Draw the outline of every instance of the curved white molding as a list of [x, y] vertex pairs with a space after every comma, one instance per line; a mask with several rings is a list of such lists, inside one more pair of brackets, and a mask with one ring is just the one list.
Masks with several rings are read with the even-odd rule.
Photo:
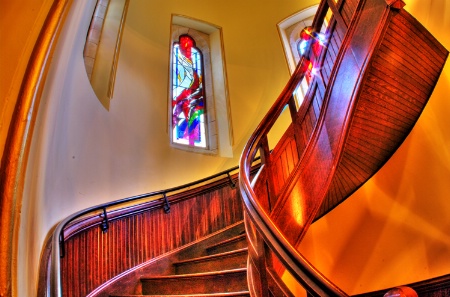
[[300, 30], [312, 23], [312, 18], [315, 14], [319, 5], [313, 5], [294, 14], [284, 19], [277, 24], [277, 26], [286, 57], [289, 69], [291, 74], [293, 73], [296, 67], [296, 63], [295, 56], [291, 49], [291, 34], [289, 34], [288, 29], [293, 26], [297, 24], [302, 27]]

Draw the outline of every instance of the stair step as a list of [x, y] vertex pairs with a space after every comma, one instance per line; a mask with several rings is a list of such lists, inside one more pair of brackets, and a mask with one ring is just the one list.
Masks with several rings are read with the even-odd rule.
[[223, 270], [229, 270], [239, 268], [244, 268], [247, 266], [247, 262], [248, 248], [243, 248], [237, 250], [215, 254], [176, 262], [174, 263], [176, 274], [188, 274], [204, 272], [217, 270], [217, 266], [218, 267]]
[[232, 250], [241, 249], [247, 247], [248, 245], [246, 238], [246, 234], [244, 233], [228, 239], [222, 241], [212, 245], [206, 248], [207, 253], [210, 254], [219, 253], [228, 251]]
[[226, 293], [248, 291], [246, 273], [246, 268], [236, 269], [210, 272], [206, 273], [200, 273], [177, 275], [167, 275], [141, 278], [143, 295], [184, 295], [182, 296], [197, 294]]
[[220, 293], [200, 294], [193, 294], [173, 295], [111, 295], [108, 297], [150, 297], [148, 296], [155, 297], [249, 297], [250, 295], [249, 291], [241, 291], [239, 292]]

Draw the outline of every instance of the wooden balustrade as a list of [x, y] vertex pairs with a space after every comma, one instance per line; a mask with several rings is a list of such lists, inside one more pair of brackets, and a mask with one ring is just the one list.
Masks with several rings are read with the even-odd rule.
[[[313, 295], [346, 295], [311, 266], [295, 249], [314, 220], [319, 218], [344, 200], [384, 165], [407, 136], [425, 107], [449, 53], [431, 34], [403, 9], [403, 1], [367, 0], [322, 0], [313, 25], [316, 32], [322, 27], [325, 17], [331, 13], [326, 33], [328, 40], [326, 47], [305, 53], [308, 58], [302, 58], [294, 74], [281, 95], [251, 137], [242, 155], [240, 173], [241, 192], [248, 215], [247, 229], [252, 235], [248, 237], [254, 252], [250, 253], [250, 275], [254, 284], [254, 296], [267, 296], [269, 282], [257, 279], [269, 275], [279, 280], [286, 269], [293, 274], [294, 278]], [[286, 104], [290, 106], [292, 122], [272, 151], [268, 148], [267, 135]], [[307, 73], [309, 60], [317, 69], [302, 105], [297, 111], [288, 98]], [[251, 184], [248, 174], [250, 162], [259, 150], [263, 165]], [[267, 255], [278, 257], [277, 261], [269, 260]]]

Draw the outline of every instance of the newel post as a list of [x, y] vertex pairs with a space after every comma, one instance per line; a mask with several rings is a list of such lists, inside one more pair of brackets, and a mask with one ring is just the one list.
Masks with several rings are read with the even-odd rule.
[[261, 162], [266, 168], [265, 172], [267, 173], [266, 178], [267, 200], [262, 204], [267, 205], [268, 212], [272, 210], [272, 206], [271, 201], [275, 201], [275, 194], [273, 177], [271, 173], [272, 171], [272, 164], [271, 160], [270, 151], [267, 135], [266, 135], [261, 139], [260, 146], [260, 150]]

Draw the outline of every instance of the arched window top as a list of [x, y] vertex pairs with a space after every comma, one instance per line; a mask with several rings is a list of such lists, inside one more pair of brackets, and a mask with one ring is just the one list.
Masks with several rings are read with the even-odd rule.
[[206, 101], [203, 83], [204, 79], [203, 74], [204, 72], [202, 54], [200, 50], [195, 46], [195, 42], [193, 38], [186, 34], [179, 36], [179, 41], [173, 43], [172, 72], [172, 140], [174, 143], [196, 147], [207, 148], [207, 144], [205, 117], [205, 109]]
[[193, 54], [194, 54], [194, 56], [199, 52], [197, 48], [195, 48], [195, 42], [192, 37], [186, 34], [179, 36], [179, 42], [174, 45], [179, 47], [183, 55], [188, 58], [191, 59]]
[[[277, 24], [278, 29], [281, 39], [290, 72], [293, 73], [304, 51], [309, 48], [309, 44], [307, 41], [311, 38], [319, 38], [319, 44], [325, 41], [320, 39], [324, 37], [323, 33], [326, 31], [327, 21], [325, 20], [320, 32], [315, 33], [310, 30], [318, 5], [315, 5], [298, 12], [288, 17]], [[307, 74], [305, 80], [303, 80], [300, 86], [294, 95], [299, 106], [300, 106], [307, 91], [311, 80], [311, 76]], [[320, 51], [320, 48], [313, 48], [312, 51]], [[309, 70], [313, 71], [311, 63]]]

